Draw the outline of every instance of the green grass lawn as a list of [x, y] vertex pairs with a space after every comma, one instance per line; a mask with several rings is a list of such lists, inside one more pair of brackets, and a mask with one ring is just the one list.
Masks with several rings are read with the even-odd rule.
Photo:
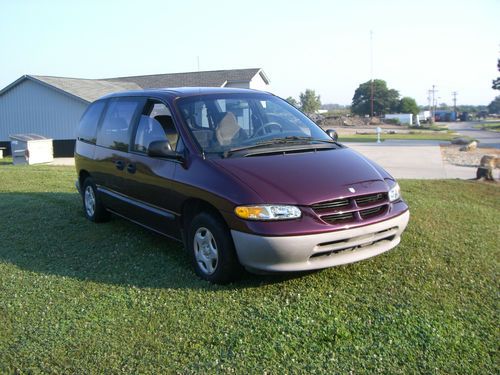
[[0, 165], [0, 336], [0, 373], [274, 373], [437, 373], [490, 374], [499, 373], [498, 282], [500, 190], [497, 185], [464, 181], [401, 181], [403, 195], [410, 205], [412, 218], [400, 246], [386, 254], [358, 263], [301, 275], [267, 276], [245, 275], [241, 281], [227, 286], [211, 285], [196, 278], [180, 245], [118, 218], [98, 225], [85, 221], [74, 185], [74, 168], [42, 166], [12, 166]]
[[476, 125], [475, 127], [478, 128], [485, 130], [487, 130], [496, 132], [500, 132], [500, 122], [494, 122], [490, 123], [484, 123]]
[[[380, 137], [382, 141], [387, 140], [426, 140], [449, 141], [455, 137], [456, 137], [456, 134], [452, 132], [442, 132], [438, 133], [434, 132], [416, 131], [412, 131], [411, 133], [383, 134], [382, 133]], [[339, 135], [339, 142], [376, 142], [377, 138], [377, 134], [350, 134], [345, 136]]]
[[1, 159], [0, 160], [0, 166], [7, 165], [13, 164], [12, 163], [12, 157], [10, 156], [5, 156]]

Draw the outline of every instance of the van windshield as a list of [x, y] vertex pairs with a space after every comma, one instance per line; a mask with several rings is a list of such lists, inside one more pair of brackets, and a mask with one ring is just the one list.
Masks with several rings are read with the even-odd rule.
[[214, 94], [178, 99], [178, 107], [188, 127], [205, 153], [226, 154], [230, 152], [259, 147], [286, 147], [296, 143], [304, 143], [333, 142], [331, 138], [307, 117], [299, 111], [281, 99], [270, 95], [248, 94]]

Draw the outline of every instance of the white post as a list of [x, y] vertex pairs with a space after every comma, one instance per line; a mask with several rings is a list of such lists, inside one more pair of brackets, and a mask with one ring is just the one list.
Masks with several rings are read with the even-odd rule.
[[376, 128], [377, 136], [377, 143], [381, 143], [380, 137], [381, 129], [382, 128], [378, 127]]

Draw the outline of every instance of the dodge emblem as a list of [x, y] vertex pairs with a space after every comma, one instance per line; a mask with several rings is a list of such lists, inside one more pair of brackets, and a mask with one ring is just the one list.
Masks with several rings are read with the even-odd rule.
[[355, 193], [356, 191], [353, 187], [349, 187], [348, 189], [351, 193]]

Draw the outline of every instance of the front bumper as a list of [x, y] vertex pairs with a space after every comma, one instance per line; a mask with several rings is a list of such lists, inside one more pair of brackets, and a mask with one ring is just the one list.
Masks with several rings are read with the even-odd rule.
[[358, 261], [378, 255], [391, 249], [399, 244], [401, 236], [407, 225], [409, 218], [409, 210], [396, 217], [382, 222], [361, 227], [318, 234], [291, 236], [282, 236], [274, 237], [262, 236], [231, 230], [236, 250], [240, 263], [249, 270], [257, 270], [274, 272], [303, 271], [325, 268]]

